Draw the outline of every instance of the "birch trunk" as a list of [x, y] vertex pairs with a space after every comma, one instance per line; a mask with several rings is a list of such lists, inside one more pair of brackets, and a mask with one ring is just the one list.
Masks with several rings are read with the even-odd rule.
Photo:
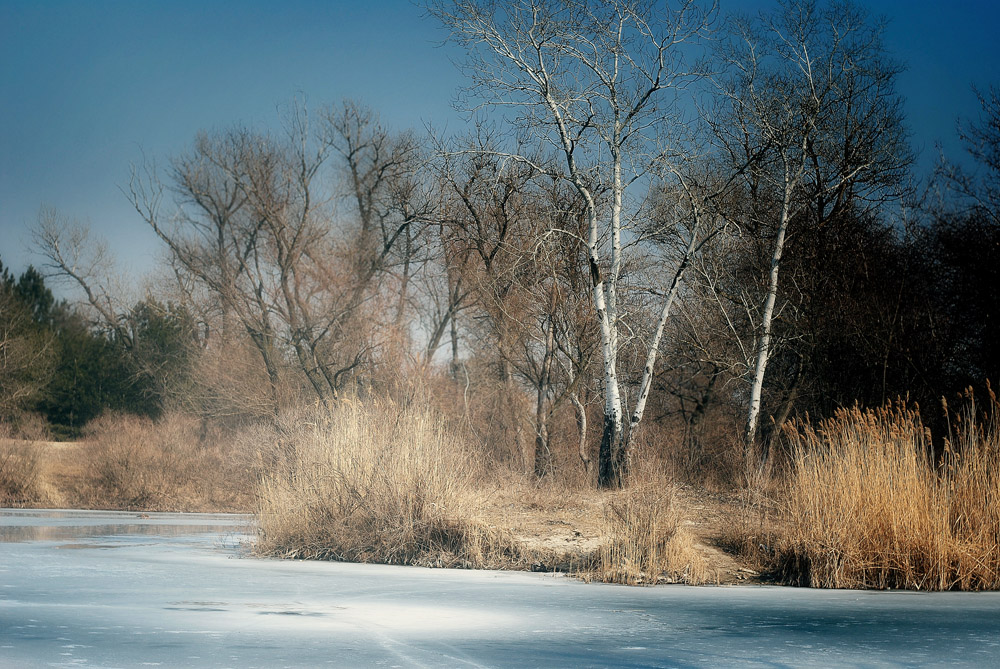
[[[684, 0], [667, 12], [656, 3], [637, 3], [617, 0], [595, 3], [535, 0], [499, 6], [486, 0], [433, 3], [429, 10], [451, 30], [452, 37], [469, 51], [475, 89], [485, 93], [489, 104], [515, 105], [529, 111], [515, 122], [552, 146], [566, 164], [558, 176], [570, 182], [586, 202], [588, 233], [586, 243], [595, 317], [600, 328], [604, 395], [604, 422], [598, 460], [598, 486], [609, 487], [620, 484], [625, 455], [622, 397], [617, 366], [623, 314], [619, 313], [618, 290], [624, 264], [622, 241], [624, 221], [632, 207], [626, 208], [626, 190], [642, 176], [661, 170], [663, 130], [674, 121], [672, 102], [660, 103], [665, 91], [678, 88], [701, 76], [681, 66], [686, 42], [697, 42], [710, 24], [713, 10], [704, 11], [692, 0]], [[532, 158], [520, 152], [511, 157], [534, 164]]]
[[765, 371], [769, 360], [773, 314], [777, 295], [780, 264], [790, 214], [793, 185], [786, 186], [780, 221], [771, 260], [767, 295], [762, 315], [762, 329], [757, 351], [755, 368], [751, 388], [750, 401], [745, 433], [745, 446], [748, 451], [754, 448], [756, 438], [761, 401], [762, 388]]
[[[604, 359], [605, 393], [605, 415], [599, 452], [598, 485], [603, 488], [616, 487], [621, 484], [627, 458], [620, 387], [617, 372], [618, 336], [617, 284], [621, 271], [621, 215], [623, 206], [622, 159], [618, 144], [620, 140], [620, 130], [616, 125], [610, 146], [612, 158], [612, 169], [611, 250], [610, 277], [601, 284], [600, 298], [606, 304], [596, 304], [602, 327], [602, 342], [606, 340]], [[592, 229], [592, 254], [596, 253], [596, 225]]]
[[632, 445], [637, 431], [642, 419], [652, 383], [654, 369], [660, 343], [666, 323], [670, 315], [672, 306], [678, 293], [683, 276], [695, 247], [695, 235], [692, 234], [691, 242], [675, 274], [661, 310], [655, 331], [648, 350], [636, 404], [631, 417], [625, 445], [625, 456], [630, 458]]
[[579, 454], [585, 473], [589, 478], [592, 470], [592, 462], [588, 452], [587, 443], [587, 418], [586, 409], [576, 393], [571, 393], [570, 399], [576, 410], [578, 433], [578, 440]]

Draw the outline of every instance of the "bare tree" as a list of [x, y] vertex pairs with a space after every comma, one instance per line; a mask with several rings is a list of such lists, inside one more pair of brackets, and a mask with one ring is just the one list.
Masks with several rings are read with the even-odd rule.
[[996, 225], [1000, 224], [1000, 87], [991, 86], [987, 92], [975, 90], [981, 109], [979, 121], [966, 121], [959, 124], [959, 136], [975, 166], [974, 171], [942, 158], [937, 171], [938, 178]]
[[[272, 408], [276, 414], [279, 407], [280, 360], [262, 242], [265, 222], [253, 216], [248, 190], [254, 158], [266, 160], [266, 141], [248, 130], [236, 129], [214, 137], [200, 133], [190, 152], [175, 159], [170, 172], [170, 188], [164, 184], [154, 165], [134, 169], [128, 194], [137, 211], [166, 245], [175, 268], [193, 277], [218, 298], [222, 307], [224, 324], [234, 317], [254, 345], [267, 372]], [[173, 192], [176, 207], [165, 211], [165, 195]]]
[[[501, 383], [500, 405], [496, 407], [502, 426], [511, 432], [518, 453], [526, 453], [526, 465], [539, 477], [548, 475], [555, 467], [549, 426], [553, 415], [587, 377], [590, 348], [577, 336], [587, 329], [579, 324], [579, 302], [588, 300], [587, 264], [581, 232], [584, 211], [578, 193], [564, 181], [544, 174], [526, 162], [510, 160], [500, 152], [489, 129], [480, 125], [472, 138], [439, 146], [439, 179], [442, 201], [440, 212], [443, 244], [450, 265], [461, 269], [460, 283], [465, 286], [463, 312], [467, 314], [467, 327], [474, 339], [469, 346], [473, 354], [491, 362]], [[535, 403], [529, 419], [510, 412], [530, 392]], [[534, 434], [533, 449], [522, 438], [520, 424], [530, 420]]]
[[522, 417], [514, 410], [522, 393], [515, 376], [524, 366], [519, 366], [534, 318], [534, 299], [529, 287], [534, 276], [533, 245], [539, 229], [538, 192], [530, 166], [505, 160], [492, 151], [491, 139], [486, 132], [464, 142], [460, 151], [439, 150], [438, 178], [442, 201], [440, 212], [442, 247], [449, 267], [461, 268], [453, 283], [465, 285], [466, 304], [462, 307], [472, 315], [467, 325], [476, 340], [470, 343], [473, 352], [489, 361], [500, 384], [495, 408], [496, 426], [504, 431], [519, 457], [526, 451], [522, 431]]
[[[153, 168], [135, 172], [128, 192], [135, 208], [169, 248], [171, 261], [179, 271], [205, 286], [222, 304], [223, 322], [234, 317], [256, 348], [268, 376], [274, 408], [277, 412], [282, 370], [289, 355], [319, 402], [328, 403], [375, 356], [383, 284], [400, 264], [404, 267], [399, 293], [404, 294], [415, 240], [414, 227], [426, 219], [428, 200], [417, 177], [420, 157], [419, 146], [411, 135], [394, 135], [382, 126], [373, 112], [351, 102], [325, 110], [315, 128], [304, 108], [294, 107], [286, 118], [283, 137], [242, 129], [198, 137], [191, 152], [174, 160], [167, 187]], [[163, 203], [166, 194], [173, 194], [174, 206]]]
[[[627, 462], [629, 441], [623, 419], [623, 396], [618, 369], [625, 317], [619, 299], [630, 233], [644, 208], [641, 194], [671, 156], [669, 133], [683, 127], [676, 101], [678, 91], [697, 77], [695, 69], [686, 65], [686, 44], [700, 37], [710, 17], [693, 2], [681, 2], [675, 10], [663, 3], [518, 0], [503, 4], [474, 0], [432, 3], [429, 11], [450, 29], [453, 39], [468, 50], [467, 70], [473, 81], [472, 90], [488, 107], [516, 110], [512, 122], [533, 151], [529, 154], [511, 151], [508, 157], [570, 182], [585, 203], [587, 230], [584, 240], [587, 249], [594, 317], [600, 326], [605, 402], [598, 479], [600, 486], [617, 485]], [[659, 341], [656, 335], [649, 342], [649, 355], [631, 424], [632, 431], [640, 421]], [[559, 155], [561, 166], [534, 163], [533, 155]], [[676, 290], [666, 290], [660, 320], [667, 318]]]
[[116, 276], [115, 261], [109, 252], [105, 241], [92, 235], [89, 226], [79, 221], [67, 218], [51, 207], [42, 207], [36, 225], [32, 231], [33, 247], [45, 260], [42, 266], [52, 278], [67, 282], [84, 293], [86, 303], [92, 310], [94, 324], [115, 337], [128, 350], [132, 350], [135, 344], [127, 316], [129, 304], [137, 298], [122, 287], [124, 282]]
[[895, 83], [900, 67], [887, 58], [882, 41], [883, 25], [849, 2], [835, 2], [822, 6], [812, 0], [789, 0], [773, 13], [754, 18], [736, 17], [730, 21], [728, 33], [717, 50], [726, 72], [719, 85], [720, 104], [715, 111], [714, 129], [724, 157], [731, 165], [750, 164], [751, 168], [741, 172], [741, 186], [748, 205], [741, 210], [726, 212], [746, 234], [766, 240], [769, 258], [763, 302], [756, 317], [757, 326], [744, 437], [749, 449], [756, 441], [765, 371], [774, 351], [772, 338], [778, 300], [783, 251], [796, 225], [823, 225], [848, 208], [874, 207], [899, 192], [901, 178], [910, 160]]

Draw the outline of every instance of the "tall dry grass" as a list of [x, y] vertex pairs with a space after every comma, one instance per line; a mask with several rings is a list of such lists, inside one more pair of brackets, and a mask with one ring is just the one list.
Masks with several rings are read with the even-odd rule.
[[916, 411], [899, 406], [870, 411], [844, 410], [815, 428], [803, 422], [788, 430], [793, 449], [793, 467], [789, 487], [787, 532], [778, 555], [786, 578], [813, 587], [905, 588], [927, 590], [968, 589], [995, 589], [1000, 587], [1000, 437], [996, 398], [991, 396], [987, 419], [978, 421], [973, 407], [954, 423], [957, 429], [946, 444], [943, 457], [936, 463], [929, 436]]
[[498, 567], [522, 564], [527, 560], [522, 546], [506, 531], [488, 525], [477, 517], [482, 498], [477, 485], [483, 473], [456, 432], [439, 416], [430, 411], [383, 401], [341, 401], [331, 412], [320, 410], [283, 416], [276, 427], [261, 428], [256, 440], [271, 445], [262, 451], [256, 508], [260, 535], [256, 551], [267, 555], [297, 558], [443, 566]]
[[648, 456], [638, 460], [642, 467], [633, 467], [623, 489], [609, 494], [604, 507], [604, 526], [599, 560], [593, 577], [604, 582], [619, 583], [632, 585], [681, 582], [692, 584], [704, 583], [710, 580], [705, 560], [695, 548], [693, 538], [683, 525], [683, 516], [672, 480], [664, 472], [660, 463]]
[[43, 454], [42, 442], [50, 438], [44, 422], [39, 416], [32, 414], [20, 414], [11, 422], [0, 422], [0, 506], [19, 506], [45, 505], [56, 499], [49, 484]]

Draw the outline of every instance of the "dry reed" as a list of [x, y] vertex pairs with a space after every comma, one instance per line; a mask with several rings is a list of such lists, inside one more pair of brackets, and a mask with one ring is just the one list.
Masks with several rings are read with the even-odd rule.
[[929, 436], [916, 411], [898, 405], [872, 411], [842, 410], [815, 429], [805, 422], [793, 426], [787, 431], [793, 447], [794, 465], [790, 483], [787, 533], [778, 557], [786, 579], [816, 587], [902, 588], [927, 590], [1000, 588], [1000, 435], [997, 428], [997, 402], [991, 394], [990, 415], [977, 423], [973, 406], [954, 424], [959, 428], [945, 446], [943, 457], [936, 463]]

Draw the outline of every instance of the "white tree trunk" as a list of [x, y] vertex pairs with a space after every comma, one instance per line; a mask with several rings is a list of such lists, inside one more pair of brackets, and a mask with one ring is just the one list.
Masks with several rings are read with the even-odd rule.
[[628, 455], [636, 432], [641, 422], [652, 383], [654, 369], [660, 341], [683, 278], [684, 273], [696, 248], [697, 227], [693, 232], [687, 249], [675, 273], [669, 290], [662, 307], [652, 341], [650, 343], [636, 404], [631, 416], [626, 445], [626, 455]]
[[780, 264], [788, 223], [790, 218], [791, 198], [794, 185], [790, 184], [786, 186], [779, 225], [771, 260], [767, 295], [762, 315], [761, 333], [756, 358], [756, 363], [751, 388], [750, 401], [745, 434], [745, 443], [748, 450], [753, 447], [756, 437], [760, 409], [763, 380], [770, 353], [771, 332], [773, 316], [778, 286]]

